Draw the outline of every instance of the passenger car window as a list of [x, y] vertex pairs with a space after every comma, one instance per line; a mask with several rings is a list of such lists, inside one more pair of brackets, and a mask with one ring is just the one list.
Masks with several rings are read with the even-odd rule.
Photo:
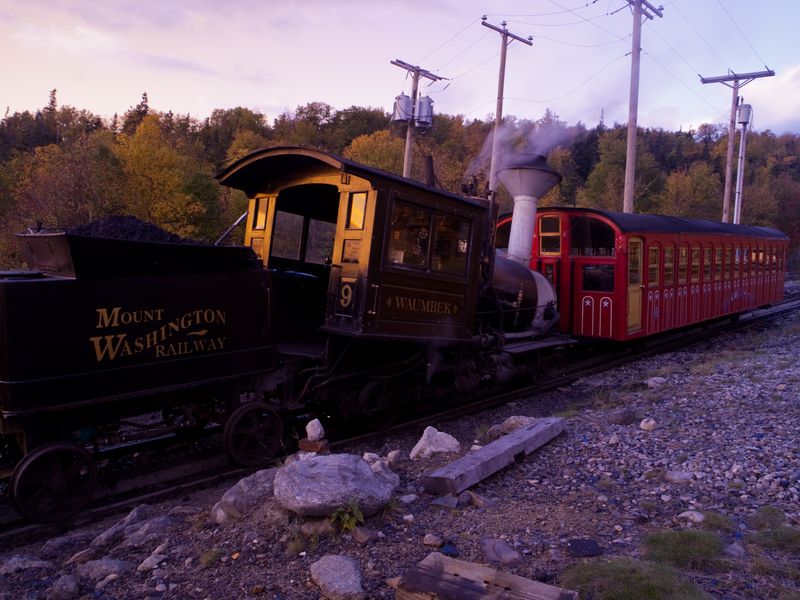
[[659, 271], [660, 249], [659, 247], [650, 247], [648, 250], [648, 287], [657, 287], [659, 284]]
[[664, 285], [669, 286], [673, 285], [675, 281], [674, 262], [674, 248], [664, 248]]
[[582, 289], [585, 291], [614, 292], [614, 265], [601, 264], [599, 265], [583, 265], [583, 274]]

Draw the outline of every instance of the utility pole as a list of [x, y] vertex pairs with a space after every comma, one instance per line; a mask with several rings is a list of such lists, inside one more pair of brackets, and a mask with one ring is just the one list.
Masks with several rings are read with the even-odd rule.
[[504, 83], [507, 49], [509, 42], [509, 38], [519, 41], [529, 46], [532, 46], [532, 35], [526, 39], [511, 33], [506, 28], [507, 22], [503, 21], [499, 27], [486, 22], [487, 16], [482, 16], [482, 25], [487, 27], [501, 34], [501, 52], [495, 120], [492, 142], [492, 146], [490, 166], [489, 182], [490, 199], [493, 203], [496, 190], [496, 185], [497, 177], [496, 173], [499, 150], [499, 130], [502, 124], [503, 108]]
[[726, 158], [725, 183], [723, 201], [722, 223], [729, 223], [730, 201], [731, 197], [733, 161], [737, 107], [739, 103], [739, 89], [756, 78], [775, 76], [774, 70], [767, 69], [766, 71], [738, 74], [731, 72], [727, 75], [707, 78], [700, 75], [700, 79], [703, 84], [714, 83], [721, 83], [733, 89], [730, 117], [728, 131], [728, 138]]
[[734, 224], [740, 224], [741, 220], [742, 195], [743, 185], [744, 167], [746, 144], [747, 128], [750, 121], [751, 111], [751, 106], [747, 104], [741, 104], [739, 107], [739, 118], [738, 120], [741, 125], [741, 129], [737, 173], [737, 179], [734, 208]]
[[629, 115], [627, 135], [626, 160], [623, 200], [623, 213], [633, 213], [633, 205], [635, 182], [635, 170], [638, 116], [638, 100], [639, 78], [641, 46], [641, 33], [642, 15], [652, 21], [653, 17], [649, 10], [659, 17], [663, 17], [662, 11], [663, 7], [656, 8], [648, 0], [627, 0], [628, 4], [633, 7], [633, 21], [629, 107]]
[[436, 75], [418, 66], [415, 66], [397, 59], [390, 62], [394, 65], [404, 69], [412, 74], [412, 113], [408, 122], [404, 154], [403, 173], [403, 177], [410, 178], [411, 174], [411, 163], [414, 129], [416, 122], [416, 112], [418, 87], [420, 76], [435, 81], [441, 80], [446, 78]]

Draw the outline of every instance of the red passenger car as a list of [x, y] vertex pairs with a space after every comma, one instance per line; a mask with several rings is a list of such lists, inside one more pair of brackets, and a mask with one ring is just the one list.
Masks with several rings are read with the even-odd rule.
[[[553, 284], [557, 294], [561, 330], [578, 337], [628, 340], [742, 312], [780, 300], [783, 296], [785, 259], [788, 245], [788, 237], [774, 229], [668, 216], [616, 212], [577, 208], [543, 208], [537, 213], [531, 267], [545, 275]], [[498, 225], [497, 246], [502, 247], [507, 238], [511, 218], [506, 216]]]

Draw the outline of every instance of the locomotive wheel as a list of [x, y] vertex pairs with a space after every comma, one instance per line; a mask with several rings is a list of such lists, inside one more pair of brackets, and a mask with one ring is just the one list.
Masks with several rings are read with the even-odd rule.
[[46, 523], [65, 521], [79, 512], [91, 499], [97, 487], [97, 472], [96, 465], [90, 453], [82, 447], [70, 442], [52, 442], [39, 447], [24, 456], [14, 469], [9, 485], [9, 490], [14, 507], [23, 516], [35, 522]]
[[275, 410], [262, 403], [252, 402], [240, 406], [232, 412], [225, 422], [223, 433], [223, 441], [225, 449], [232, 460], [243, 466], [252, 467], [262, 465], [274, 458], [283, 445], [283, 426], [281, 418]]

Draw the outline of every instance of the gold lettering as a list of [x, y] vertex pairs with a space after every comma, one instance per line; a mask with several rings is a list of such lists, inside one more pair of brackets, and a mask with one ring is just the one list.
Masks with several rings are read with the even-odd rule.
[[115, 334], [117, 335], [101, 336], [89, 338], [94, 345], [97, 363], [101, 361], [107, 356], [109, 360], [114, 360], [122, 348], [127, 345], [125, 342], [126, 334]]
[[95, 311], [98, 313], [98, 324], [96, 328], [116, 327], [118, 324], [118, 317], [121, 307], [114, 307], [110, 314], [106, 308], [100, 308]]

